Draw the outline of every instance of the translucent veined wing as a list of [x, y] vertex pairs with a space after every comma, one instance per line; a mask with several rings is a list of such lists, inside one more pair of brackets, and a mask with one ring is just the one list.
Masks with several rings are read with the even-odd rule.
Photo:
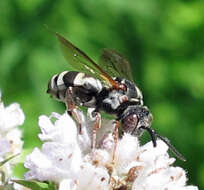
[[55, 33], [60, 43], [63, 54], [65, 58], [68, 63], [75, 71], [79, 71], [98, 79], [102, 81], [103, 84], [109, 87], [119, 88], [118, 87], [118, 83], [114, 80], [113, 80], [111, 76], [110, 76], [98, 65], [82, 51], [58, 33]]
[[111, 76], [114, 77], [120, 77], [125, 78], [129, 80], [133, 81], [133, 78], [131, 70], [129, 63], [121, 54], [114, 50], [110, 49], [104, 49], [99, 59], [99, 65], [101, 65], [104, 71], [105, 72]]

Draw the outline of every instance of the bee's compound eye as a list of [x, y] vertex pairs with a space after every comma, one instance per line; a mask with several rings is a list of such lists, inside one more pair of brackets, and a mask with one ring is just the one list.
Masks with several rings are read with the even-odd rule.
[[136, 114], [133, 113], [128, 115], [122, 119], [122, 126], [123, 132], [132, 134], [136, 130], [138, 122], [138, 118]]

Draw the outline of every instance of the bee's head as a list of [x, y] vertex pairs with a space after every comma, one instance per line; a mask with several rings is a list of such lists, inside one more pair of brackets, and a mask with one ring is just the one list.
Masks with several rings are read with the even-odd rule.
[[140, 136], [142, 134], [143, 130], [144, 129], [140, 129], [141, 126], [150, 127], [153, 119], [153, 117], [149, 110], [146, 106], [133, 105], [133, 106], [126, 107], [128, 108], [123, 112], [121, 119], [123, 132], [126, 132], [136, 136]]
[[121, 119], [123, 132], [125, 132], [129, 133], [133, 135], [140, 136], [143, 132], [144, 130], [148, 132], [150, 134], [154, 148], [157, 144], [156, 140], [158, 138], [168, 145], [167, 146], [170, 148], [170, 149], [175, 155], [178, 158], [183, 161], [187, 160], [183, 157], [183, 155], [179, 153], [176, 149], [170, 142], [167, 138], [160, 135], [154, 130], [151, 128], [151, 124], [153, 119], [153, 117], [149, 110], [146, 106], [129, 106], [124, 112], [122, 115]]

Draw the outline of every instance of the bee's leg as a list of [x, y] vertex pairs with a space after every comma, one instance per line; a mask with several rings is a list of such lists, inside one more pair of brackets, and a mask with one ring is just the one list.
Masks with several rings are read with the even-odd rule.
[[78, 107], [77, 107], [73, 98], [73, 94], [72, 87], [69, 87], [66, 91], [66, 97], [65, 95], [66, 100], [65, 100], [67, 111], [68, 114], [73, 117], [76, 122], [77, 122], [79, 129], [79, 134], [82, 134], [82, 124], [84, 121], [83, 114], [81, 110], [80, 111]]
[[96, 137], [97, 131], [101, 126], [101, 114], [98, 112], [94, 112], [96, 111], [92, 112], [92, 115], [95, 119], [93, 126], [92, 137], [92, 149], [95, 150], [96, 146]]
[[119, 135], [119, 131], [120, 123], [118, 120], [115, 120], [114, 123], [114, 127], [113, 136], [114, 140], [113, 155], [113, 162], [115, 159], [115, 154], [118, 142]]

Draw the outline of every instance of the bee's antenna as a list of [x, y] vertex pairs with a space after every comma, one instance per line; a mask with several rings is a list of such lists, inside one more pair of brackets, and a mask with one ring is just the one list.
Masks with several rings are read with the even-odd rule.
[[156, 147], [157, 143], [156, 144], [156, 139], [157, 137], [155, 131], [149, 127], [141, 126], [142, 127], [138, 127], [144, 129], [147, 131], [148, 131], [149, 135], [150, 134], [152, 141], [154, 147]]
[[187, 161], [186, 160], [182, 154], [177, 151], [175, 147], [171, 144], [168, 138], [162, 136], [157, 133], [156, 132], [156, 131], [149, 127], [143, 126], [139, 127], [143, 129], [144, 129], [149, 132], [150, 135], [153, 143], [153, 146], [156, 147], [156, 139], [158, 138], [167, 144], [170, 150], [174, 153], [177, 158], [183, 161]]
[[176, 157], [183, 161], [186, 161], [185, 157], [180, 153], [176, 150], [176, 148], [172, 145], [167, 137], [164, 137], [156, 133], [155, 132], [156, 137], [157, 137], [167, 144], [170, 150], [174, 153]]

